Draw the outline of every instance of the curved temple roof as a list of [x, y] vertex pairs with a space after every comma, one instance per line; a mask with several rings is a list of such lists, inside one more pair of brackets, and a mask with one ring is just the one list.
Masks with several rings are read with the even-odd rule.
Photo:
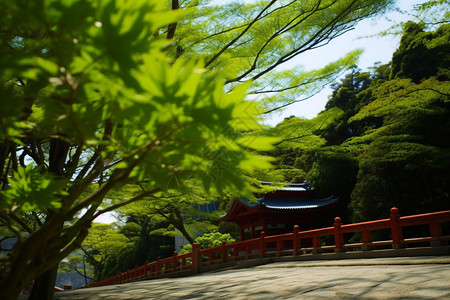
[[281, 224], [301, 224], [307, 228], [314, 228], [314, 223], [323, 216], [327, 216], [331, 209], [337, 205], [339, 198], [334, 196], [318, 199], [315, 198], [314, 192], [310, 187], [307, 182], [284, 185], [266, 182], [262, 182], [263, 185], [274, 187], [274, 190], [261, 194], [257, 195], [257, 200], [251, 202], [247, 199], [243, 197], [235, 199], [232, 204], [227, 213], [221, 217], [221, 221], [228, 222], [233, 222], [240, 226], [241, 232], [241, 240], [245, 239], [244, 229], [252, 226], [252, 238], [256, 233], [255, 228], [260, 225], [268, 235], [274, 234], [274, 230], [265, 227], [268, 225]]
[[249, 208], [253, 208], [257, 206], [262, 206], [267, 208], [276, 209], [307, 209], [324, 207], [337, 202], [339, 198], [332, 196], [326, 198], [320, 199], [313, 199], [297, 198], [293, 199], [275, 198], [268, 198], [264, 197], [260, 198], [255, 202], [251, 203], [245, 198], [241, 198], [240, 202]]
[[267, 198], [269, 199], [264, 198], [260, 200], [260, 204], [268, 208], [275, 209], [307, 209], [323, 207], [337, 202], [339, 199], [333, 196], [322, 199], [291, 199]]
[[[306, 191], [310, 191], [311, 189], [311, 188], [307, 182], [305, 181], [302, 183], [291, 183], [285, 186], [280, 187], [278, 190], [279, 191], [299, 191], [297, 192]], [[262, 181], [264, 182], [261, 182], [262, 185], [274, 186], [278, 185], [276, 183], [266, 182]]]

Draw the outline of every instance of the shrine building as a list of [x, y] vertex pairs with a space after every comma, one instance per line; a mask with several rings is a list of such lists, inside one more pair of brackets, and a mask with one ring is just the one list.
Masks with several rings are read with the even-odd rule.
[[[314, 192], [306, 181], [302, 183], [293, 183], [268, 193], [257, 195], [257, 201], [252, 203], [248, 200], [244, 198], [234, 200], [231, 207], [225, 216], [222, 217], [220, 221], [236, 223], [240, 228], [240, 240], [244, 240], [258, 237], [260, 232], [263, 231], [268, 235], [274, 235], [292, 232], [294, 225], [299, 225], [301, 231], [317, 228], [317, 224], [325, 218], [330, 218], [338, 201], [337, 197], [331, 196], [326, 198], [318, 199], [314, 198]], [[263, 185], [272, 185], [268, 182], [262, 182]]]

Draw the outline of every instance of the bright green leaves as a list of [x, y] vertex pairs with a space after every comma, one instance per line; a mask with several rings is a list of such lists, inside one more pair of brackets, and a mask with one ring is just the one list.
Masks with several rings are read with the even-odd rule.
[[392, 60], [392, 67], [391, 78], [410, 78], [413, 82], [418, 83], [423, 79], [429, 78], [439, 72], [439, 70], [448, 69], [450, 66], [450, 59], [447, 57], [450, 50], [450, 43], [448, 42], [450, 38], [450, 24], [441, 25], [435, 32], [424, 32], [421, 24], [416, 24], [412, 22], [407, 22], [404, 26], [404, 34], [401, 41], [399, 49], [394, 54]]
[[351, 66], [356, 64], [363, 50], [355, 50], [335, 61], [330, 63], [319, 69], [307, 71], [300, 67], [293, 69], [289, 69], [281, 71], [273, 71], [258, 79], [251, 87], [253, 93], [260, 94], [265, 92], [263, 101], [264, 109], [269, 112], [274, 109], [307, 99], [315, 94], [325, 86], [332, 82]]
[[[300, 60], [307, 52], [326, 45], [332, 40], [352, 29], [359, 21], [381, 13], [390, 8], [394, 1], [390, 0], [380, 1], [336, 1], [332, 0], [290, 1], [284, 0], [274, 1], [267, 0], [263, 1], [244, 1], [213, 5], [200, 6], [187, 16], [188, 20], [178, 23], [175, 40], [180, 51], [171, 54], [175, 57], [181, 56], [189, 59], [201, 57], [206, 62], [205, 66], [213, 70], [220, 70], [229, 84], [252, 79], [250, 90], [256, 93], [265, 93], [266, 108], [272, 108], [291, 103], [315, 94], [325, 85], [331, 82], [345, 68], [355, 64], [359, 51], [352, 52], [344, 59], [310, 72], [299, 70]], [[282, 64], [295, 59], [297, 66], [288, 69]], [[182, 5], [191, 5], [195, 1], [186, 1]]]
[[414, 15], [420, 22], [431, 25], [436, 24], [448, 23], [450, 19], [450, 12], [448, 8], [449, 3], [448, 0], [430, 0], [423, 3], [417, 4], [413, 6], [415, 11]]
[[[202, 249], [212, 248], [213, 247], [221, 246], [223, 241], [226, 241], [227, 244], [230, 244], [236, 241], [229, 233], [212, 232], [214, 233], [206, 233], [201, 236], [197, 237], [194, 241], [202, 246]], [[193, 245], [189, 244], [184, 246], [180, 252], [180, 254], [186, 253], [192, 251], [192, 246]]]
[[[30, 281], [54, 266], [85, 239], [87, 230], [96, 216], [138, 200], [170, 197], [180, 195], [181, 204], [189, 181], [205, 189], [201, 192], [228, 190], [251, 194], [244, 172], [269, 166], [268, 160], [256, 154], [257, 149], [270, 149], [271, 139], [241, 139], [242, 135], [258, 128], [258, 103], [244, 100], [248, 86], [235, 86], [235, 90], [225, 89], [220, 70], [206, 74], [197, 59], [170, 59], [167, 55], [172, 41], [166, 39], [166, 28], [181, 16], [182, 10], [172, 12], [166, 1], [152, 0], [61, 0], [45, 0], [31, 1], [0, 0], [0, 44], [1, 116], [5, 118], [0, 121], [1, 206], [0, 223], [7, 225], [23, 244], [15, 248], [8, 265], [20, 267], [11, 271], [28, 274], [18, 282], [11, 278], [13, 288]], [[121, 247], [124, 241], [114, 235], [104, 243], [94, 241], [95, 246], [119, 248], [121, 260], [130, 247]], [[123, 194], [112, 201], [105, 200], [114, 189], [119, 190], [133, 183], [138, 190]], [[27, 243], [44, 251], [28, 253]], [[26, 238], [21, 233], [26, 231], [31, 233]], [[93, 255], [93, 261], [104, 258]], [[199, 201], [194, 197], [188, 205]]]
[[[60, 196], [67, 195], [62, 189], [65, 184], [65, 182], [61, 180], [56, 180], [51, 176], [41, 172], [41, 168], [30, 165], [26, 168], [20, 167], [18, 169], [9, 180], [10, 188], [5, 191], [1, 194], [6, 203], [6, 205], [12, 212], [18, 209], [20, 209], [25, 212], [33, 211], [42, 212], [47, 212], [49, 209], [54, 210], [61, 208]], [[7, 207], [2, 207], [0, 208], [4, 209]]]
[[[131, 174], [137, 178], [150, 177], [152, 183], [166, 190], [183, 184], [183, 179], [193, 176], [200, 179], [206, 189], [216, 184], [222, 190], [228, 183], [241, 189], [244, 185], [236, 167], [240, 166], [247, 171], [270, 166], [269, 159], [262, 159], [250, 151], [259, 150], [268, 150], [276, 139], [253, 136], [243, 137], [241, 133], [261, 128], [257, 115], [261, 112], [258, 108], [258, 102], [244, 101], [248, 84], [238, 86], [228, 94], [224, 92], [223, 82], [216, 79], [216, 74], [206, 74], [199, 64], [187, 63], [180, 59], [171, 65], [164, 61], [155, 61], [149, 56], [144, 58], [142, 66], [138, 69], [133, 70], [132, 74], [139, 86], [137, 90], [125, 89], [119, 93], [122, 97], [120, 102], [115, 102], [111, 117], [122, 126], [114, 131], [113, 140], [122, 141], [114, 145], [117, 152], [126, 157], [135, 147], [145, 147], [150, 152], [141, 158], [143, 162]], [[119, 165], [123, 169], [135, 159], [131, 157]]]
[[[13, 117], [1, 120], [1, 137], [16, 137], [19, 142], [28, 142], [33, 155], [24, 154], [23, 167], [13, 175], [4, 195], [12, 206], [16, 204], [26, 211], [56, 209], [62, 197], [60, 183], [44, 172], [50, 161], [58, 161], [60, 172], [76, 185], [86, 178], [92, 181], [81, 186], [91, 186], [93, 181], [112, 181], [111, 188], [132, 181], [144, 182], [142, 188], [146, 190], [161, 190], [167, 192], [182, 190], [185, 179], [194, 179], [202, 183], [205, 189], [215, 188], [223, 190], [229, 187], [242, 191], [247, 187], [243, 173], [270, 167], [270, 159], [255, 152], [271, 150], [276, 138], [258, 137], [252, 133], [261, 128], [258, 115], [262, 112], [257, 101], [245, 101], [249, 83], [237, 85], [226, 93], [221, 72], [205, 72], [202, 61], [181, 59], [174, 61], [169, 60], [165, 48], [168, 43], [161, 28], [175, 22], [184, 12], [173, 12], [162, 1], [88, 0], [44, 0], [33, 4], [20, 1], [11, 10], [10, 15], [16, 14], [24, 24], [14, 23], [9, 24], [10, 35], [17, 38], [10, 54], [0, 57], [2, 69], [1, 79], [5, 82], [1, 91], [7, 101], [1, 103], [2, 115], [7, 109]], [[54, 157], [47, 144], [50, 139], [62, 139], [68, 147], [61, 157]], [[37, 164], [43, 164], [41, 170], [26, 167], [32, 160]], [[82, 199], [76, 199], [81, 192], [70, 199], [72, 207]], [[14, 26], [27, 27], [23, 34], [14, 30]], [[33, 64], [31, 72], [24, 67]], [[19, 11], [19, 4], [23, 4], [23, 11]], [[24, 22], [28, 16], [32, 23]], [[96, 191], [86, 190], [87, 195]], [[34, 29], [40, 34], [34, 36]]]
[[418, 84], [413, 83], [410, 79], [401, 79], [391, 80], [383, 84], [375, 90], [374, 94], [376, 100], [363, 107], [360, 112], [350, 119], [350, 122], [373, 118], [383, 118], [383, 126], [370, 131], [376, 132], [376, 136], [399, 134], [405, 132], [410, 132], [416, 134], [423, 134], [425, 129], [421, 120], [435, 123], [436, 118], [444, 120], [447, 113], [446, 104], [449, 100], [448, 95], [450, 95], [450, 85], [448, 81], [440, 81], [433, 77]]
[[[136, 66], [136, 55], [147, 53], [153, 47], [151, 36], [157, 31], [160, 26], [173, 22], [175, 18], [170, 16], [167, 12], [160, 11], [165, 8], [160, 2], [139, 0], [137, 1], [126, 1], [118, 0], [116, 1], [105, 1], [103, 7], [99, 11], [98, 19], [93, 21], [92, 25], [96, 27], [99, 34], [93, 35], [94, 43], [99, 47], [99, 51], [107, 57], [111, 59], [110, 63], [117, 63], [118, 71], [125, 72]], [[155, 19], [157, 11], [163, 15]], [[165, 18], [164, 22], [160, 21]]]

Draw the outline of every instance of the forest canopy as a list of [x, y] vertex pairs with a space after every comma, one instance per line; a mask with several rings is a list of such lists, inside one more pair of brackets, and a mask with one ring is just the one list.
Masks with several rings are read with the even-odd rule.
[[[389, 206], [396, 205], [406, 213], [448, 208], [449, 164], [449, 56], [449, 26], [443, 25], [434, 31], [425, 31], [425, 24], [405, 23], [402, 41], [390, 65], [376, 65], [372, 72], [363, 72], [355, 66], [361, 50], [353, 50], [343, 57], [316, 70], [286, 67], [286, 62], [323, 46], [353, 29], [359, 21], [379, 15], [393, 8], [394, 0], [314, 0], [308, 1], [276, 0], [229, 2], [198, 0], [184, 1], [126, 0], [0, 0], [0, 216], [0, 236], [16, 238], [14, 249], [0, 259], [0, 299], [16, 299], [23, 287], [34, 281], [30, 299], [51, 299], [58, 265], [64, 258], [81, 253], [96, 268], [88, 275], [98, 279], [133, 263], [153, 258], [156, 253], [148, 243], [167, 245], [168, 241], [155, 234], [170, 226], [189, 237], [185, 217], [195, 215], [192, 204], [206, 203], [213, 198], [240, 195], [252, 198], [260, 180], [293, 181], [309, 180], [320, 192], [337, 194], [342, 200], [340, 209], [348, 219], [359, 220], [377, 217]], [[274, 128], [264, 128], [260, 122], [264, 114], [310, 97], [350, 69], [341, 83], [336, 84], [325, 111], [313, 120], [288, 119]], [[93, 224], [97, 216], [120, 209], [126, 220], [120, 228]], [[103, 242], [106, 234], [115, 248]], [[168, 249], [161, 246], [161, 256]], [[69, 264], [63, 268], [78, 268]]]
[[[334, 194], [340, 197], [339, 215], [347, 221], [361, 221], [384, 218], [390, 207], [397, 206], [404, 215], [450, 209], [449, 191], [450, 143], [450, 110], [450, 61], [449, 24], [442, 25], [433, 31], [427, 31], [423, 23], [407, 22], [404, 26], [404, 32], [398, 49], [393, 55], [391, 64], [376, 64], [370, 71], [363, 71], [354, 66], [339, 83], [334, 84], [326, 109], [313, 119], [304, 120], [293, 117], [286, 119], [275, 127], [264, 132], [268, 135], [281, 137], [274, 155], [281, 157], [277, 170], [294, 169], [324, 194]], [[287, 181], [296, 180], [286, 171], [283, 179]]]

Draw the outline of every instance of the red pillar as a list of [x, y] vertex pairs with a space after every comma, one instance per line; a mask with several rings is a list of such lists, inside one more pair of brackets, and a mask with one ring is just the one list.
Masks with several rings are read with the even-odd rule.
[[228, 252], [226, 248], [226, 241], [224, 241], [226, 240], [222, 241], [222, 253], [221, 257], [222, 255], [221, 259], [222, 257], [222, 262], [226, 262], [228, 256]]
[[178, 267], [178, 254], [175, 250], [173, 253], [173, 270], [174, 272], [177, 271]]
[[401, 248], [402, 232], [402, 230], [400, 224], [400, 216], [398, 208], [394, 207], [390, 209], [391, 215], [390, 214], [391, 227], [391, 231], [393, 243], [392, 248], [397, 249]]
[[298, 236], [300, 230], [298, 225], [295, 225], [293, 228], [293, 255], [297, 255], [299, 253], [300, 243]]
[[160, 258], [160, 256], [157, 257], [156, 266], [156, 275], [160, 275], [161, 271]]
[[320, 247], [321, 249], [321, 242], [320, 237], [316, 236], [314, 236], [313, 239], [313, 248], [312, 253], [315, 254], [319, 254], [321, 250]]
[[192, 269], [193, 269], [195, 273], [200, 273], [200, 269], [202, 261], [201, 262], [200, 249], [201, 245], [197, 243], [193, 243], [195, 244], [192, 244]]
[[260, 234], [260, 256], [262, 259], [265, 255], [266, 250], [265, 243], [265, 233], [263, 230]]
[[362, 240], [363, 244], [362, 249], [364, 251], [372, 249], [372, 235], [370, 230], [365, 230], [363, 231], [362, 232]]
[[[429, 226], [430, 231], [430, 235], [432, 238], [436, 238], [441, 236], [443, 235], [442, 230], [441, 224], [439, 223], [430, 223]], [[431, 246], [440, 246], [444, 244], [441, 241], [437, 240], [432, 240], [431, 242]]]
[[338, 217], [335, 218], [334, 227], [335, 247], [335, 252], [341, 252], [345, 251], [344, 249], [344, 245], [342, 229], [341, 226], [342, 226], [342, 222], [340, 218]]
[[245, 237], [244, 228], [243, 226], [240, 226], [240, 240], [243, 241], [244, 241]]

